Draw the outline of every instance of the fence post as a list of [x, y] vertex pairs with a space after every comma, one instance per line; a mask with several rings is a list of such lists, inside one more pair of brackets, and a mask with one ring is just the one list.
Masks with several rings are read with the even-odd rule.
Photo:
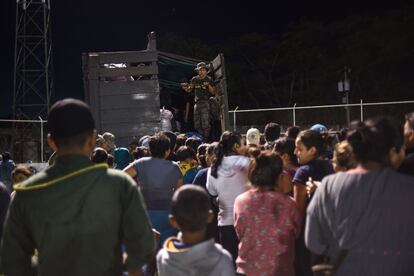
[[234, 124], [233, 129], [234, 133], [236, 130], [236, 111], [238, 110], [239, 106], [237, 106], [233, 111]]
[[41, 163], [45, 162], [44, 161], [44, 158], [43, 154], [44, 150], [44, 139], [43, 135], [44, 137], [43, 130], [43, 121], [41, 117], [42, 116], [37, 117], [40, 119], [41, 127]]
[[363, 101], [361, 98], [360, 103], [360, 119], [362, 123], [364, 121], [363, 106]]
[[296, 126], [296, 103], [295, 103], [292, 110], [293, 112], [293, 126]]

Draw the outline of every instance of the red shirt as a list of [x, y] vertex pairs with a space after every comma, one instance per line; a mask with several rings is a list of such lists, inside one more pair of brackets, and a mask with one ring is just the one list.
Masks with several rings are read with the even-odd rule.
[[301, 219], [297, 205], [292, 198], [279, 192], [271, 191], [260, 191], [256, 189], [252, 189], [242, 194], [236, 198], [234, 209], [235, 222], [234, 226], [238, 237], [240, 241], [239, 246], [239, 255], [236, 261], [237, 265], [237, 272], [248, 275], [294, 275], [294, 246], [296, 237], [299, 235]]

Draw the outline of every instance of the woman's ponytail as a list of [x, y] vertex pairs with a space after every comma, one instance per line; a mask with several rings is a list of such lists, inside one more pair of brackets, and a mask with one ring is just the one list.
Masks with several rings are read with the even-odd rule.
[[214, 149], [215, 160], [213, 162], [211, 169], [211, 175], [215, 178], [219, 177], [218, 176], [218, 169], [222, 162], [224, 155], [224, 150], [223, 145], [221, 140], [219, 143]]
[[214, 151], [215, 155], [215, 160], [212, 165], [211, 170], [211, 175], [215, 178], [219, 177], [218, 176], [218, 171], [219, 167], [221, 164], [224, 157], [225, 156], [237, 154], [238, 153], [234, 152], [234, 147], [236, 144], [240, 145], [241, 143], [241, 135], [236, 132], [226, 131], [221, 135], [219, 144], [215, 147]]

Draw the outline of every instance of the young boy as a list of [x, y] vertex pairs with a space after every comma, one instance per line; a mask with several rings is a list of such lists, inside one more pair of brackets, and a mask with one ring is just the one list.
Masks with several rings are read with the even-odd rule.
[[213, 220], [213, 214], [210, 208], [210, 201], [209, 197], [204, 189], [195, 185], [189, 184], [178, 189], [174, 194], [172, 201], [172, 208], [170, 218], [171, 225], [180, 231], [178, 237], [166, 240], [163, 247], [157, 255], [157, 264], [159, 276], [194, 275], [208, 275], [221, 276], [235, 275], [235, 271], [231, 255], [224, 249], [219, 244], [215, 244], [213, 239], [205, 240], [207, 224]]
[[176, 151], [176, 156], [178, 160], [178, 165], [183, 176], [184, 185], [185, 184], [191, 184], [196, 175], [198, 171], [195, 151], [190, 147], [186, 146], [182, 146]]

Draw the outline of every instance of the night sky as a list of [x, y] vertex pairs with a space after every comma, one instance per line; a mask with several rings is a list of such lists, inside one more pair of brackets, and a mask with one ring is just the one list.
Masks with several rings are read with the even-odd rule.
[[[146, 34], [154, 30], [160, 35], [171, 32], [187, 37], [196, 38], [208, 44], [213, 44], [233, 36], [254, 32], [276, 35], [282, 34], [294, 23], [303, 18], [329, 23], [355, 14], [366, 15], [376, 15], [391, 9], [404, 7], [412, 2], [397, 0], [387, 2], [354, 0], [342, 1], [316, 1], [302, 0], [280, 1], [187, 1], [161, 1], [157, 0], [143, 1], [121, 0], [117, 1], [89, 0], [76, 0], [74, 1], [52, 1], [52, 24], [55, 77], [55, 99], [67, 97], [83, 98], [81, 67], [81, 53], [94, 51], [143, 50], [147, 44]], [[5, 0], [0, 10], [0, 32], [2, 37], [0, 47], [0, 91], [1, 95], [0, 106], [0, 118], [8, 117], [11, 112], [13, 89], [13, 73], [15, 14], [15, 1]]]

